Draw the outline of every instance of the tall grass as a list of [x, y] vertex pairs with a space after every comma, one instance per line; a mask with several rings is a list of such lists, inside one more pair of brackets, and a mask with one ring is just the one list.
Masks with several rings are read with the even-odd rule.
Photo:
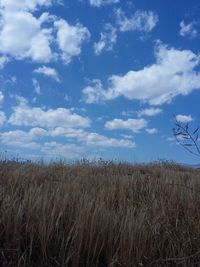
[[200, 171], [187, 169], [173, 164], [164, 163], [144, 165], [115, 164], [111, 162], [100, 162], [96, 164], [82, 163], [67, 166], [61, 163], [46, 165], [32, 163], [22, 164], [12, 161], [0, 162], [0, 266], [25, 267], [59, 266], [64, 267], [104, 267], [167, 266], [200, 266]]

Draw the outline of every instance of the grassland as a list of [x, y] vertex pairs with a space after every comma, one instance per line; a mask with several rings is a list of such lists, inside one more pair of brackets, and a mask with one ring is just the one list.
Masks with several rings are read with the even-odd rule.
[[49, 165], [28, 163], [24, 164], [13, 161], [0, 161], [0, 267], [57, 267], [93, 267], [178, 266], [200, 266], [200, 170], [187, 169], [168, 162], [145, 165], [116, 164], [109, 162], [88, 163], [87, 161], [66, 166], [65, 164], [59, 163]]

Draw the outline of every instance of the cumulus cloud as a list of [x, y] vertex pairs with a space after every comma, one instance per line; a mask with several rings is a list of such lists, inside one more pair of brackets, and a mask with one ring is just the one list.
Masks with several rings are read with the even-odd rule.
[[188, 123], [193, 121], [194, 120], [191, 115], [184, 115], [178, 114], [180, 115], [176, 115], [176, 120], [179, 122], [184, 123]]
[[119, 27], [120, 31], [124, 32], [129, 31], [136, 31], [148, 33], [152, 31], [158, 22], [158, 16], [155, 12], [151, 11], [144, 11], [138, 10], [134, 13], [132, 17], [128, 18], [125, 14], [121, 9], [117, 9], [115, 13], [116, 13], [117, 23]]
[[0, 56], [0, 70], [4, 68], [5, 66], [9, 61], [8, 57], [4, 56]]
[[0, 112], [0, 126], [3, 126], [7, 119], [5, 113], [1, 111]]
[[1, 106], [4, 100], [4, 95], [2, 91], [0, 91], [0, 106]]
[[32, 79], [33, 84], [35, 91], [36, 94], [40, 95], [41, 94], [41, 90], [39, 82], [35, 79]]
[[48, 109], [46, 110], [42, 108], [38, 107], [30, 107], [25, 100], [21, 99], [19, 105], [13, 108], [14, 112], [11, 115], [8, 122], [11, 124], [16, 125], [23, 126], [21, 125], [28, 126], [32, 126], [45, 127], [49, 128], [58, 126], [73, 127], [77, 128], [78, 127], [88, 127], [90, 126], [90, 122], [89, 118], [85, 117], [82, 116], [72, 112], [70, 109], [61, 108], [53, 109]]
[[[135, 144], [133, 141], [125, 139], [107, 138], [109, 137], [92, 132], [88, 132], [82, 129], [71, 128], [65, 127], [58, 127], [51, 129], [45, 129], [38, 127], [34, 127], [28, 131], [18, 130], [11, 131], [5, 132], [0, 132], [0, 142], [5, 145], [19, 148], [26, 148], [31, 149], [38, 150], [38, 153], [43, 153], [40, 155], [46, 156], [57, 157], [61, 156], [69, 159], [73, 158], [77, 158], [87, 152], [91, 152], [93, 149], [102, 148], [134, 148]], [[66, 142], [64, 144], [57, 141], [56, 138], [61, 138], [59, 137], [66, 138]], [[45, 141], [47, 137], [51, 141], [45, 142]]]
[[89, 30], [85, 27], [78, 23], [75, 25], [71, 25], [65, 20], [61, 19], [54, 22], [54, 26], [56, 27], [57, 31], [57, 42], [58, 46], [62, 52], [62, 57], [63, 61], [67, 64], [71, 61], [72, 57], [77, 56], [81, 53], [82, 46], [84, 42], [88, 40], [90, 38], [90, 34]]
[[107, 99], [107, 95], [108, 91], [104, 90], [101, 81], [98, 79], [93, 79], [88, 86], [85, 87], [82, 91], [84, 100], [87, 104], [98, 103], [102, 101], [103, 100]]
[[162, 113], [162, 109], [158, 108], [150, 107], [152, 108], [148, 108], [138, 111], [137, 113], [139, 117], [144, 116], [155, 116], [161, 113]]
[[92, 85], [88, 86], [83, 89], [83, 95], [86, 103], [92, 103], [114, 99], [121, 96], [131, 100], [137, 100], [148, 103], [151, 105], [159, 105], [170, 102], [174, 98], [179, 95], [187, 95], [196, 89], [200, 89], [200, 73], [196, 69], [200, 63], [200, 56], [194, 53], [190, 50], [180, 50], [173, 48], [171, 48], [163, 44], [157, 44], [155, 51], [155, 63], [147, 66], [140, 70], [136, 71], [132, 70], [123, 75], [113, 75], [108, 78], [109, 84], [108, 89], [104, 89], [100, 80], [94, 80]]
[[126, 139], [133, 139], [133, 135], [121, 134], [122, 137]]
[[135, 147], [135, 143], [129, 140], [123, 139], [109, 138], [105, 136], [100, 135], [96, 133], [89, 133], [87, 137], [87, 141], [86, 141], [88, 145], [104, 147], [108, 147], [123, 148], [121, 147], [127, 148], [131, 148]]
[[66, 144], [59, 143], [54, 141], [50, 142], [45, 142], [41, 149], [41, 151], [45, 156], [56, 157], [64, 157], [70, 159], [78, 158], [82, 156], [83, 156], [86, 151], [85, 147], [78, 145], [70, 143]]
[[1, 41], [0, 44], [0, 53], [6, 57], [10, 57], [18, 59], [22, 59], [29, 58], [34, 61], [41, 62], [49, 62], [53, 55], [50, 47], [52, 39], [52, 28], [42, 28], [43, 23], [49, 19], [49, 15], [46, 13], [42, 15], [38, 18], [34, 17], [30, 12], [24, 11], [9, 10], [5, 9], [0, 9], [1, 14], [0, 23], [1, 23], [0, 36]]
[[46, 130], [45, 130], [41, 128], [32, 128], [31, 130], [27, 132], [20, 130], [11, 131], [2, 133], [0, 133], [0, 140], [2, 144], [10, 146], [20, 147], [27, 148], [36, 149], [40, 147], [37, 141], [36, 143], [36, 140], [40, 137], [46, 136], [47, 133]]
[[0, 7], [2, 7], [8, 10], [13, 11], [22, 11], [20, 10], [27, 11], [34, 11], [37, 7], [42, 6], [46, 6], [46, 7], [50, 6], [54, 3], [61, 3], [61, 1], [59, 0], [1, 0], [0, 3]]
[[145, 119], [141, 118], [142, 119], [130, 119], [126, 120], [118, 119], [114, 119], [110, 121], [107, 121], [105, 125], [105, 128], [109, 130], [124, 129], [130, 130], [135, 133], [141, 132], [140, 131], [140, 130], [146, 127], [148, 123], [147, 122]]
[[90, 5], [97, 7], [99, 7], [111, 4], [115, 4], [120, 2], [120, 0], [89, 0]]
[[136, 112], [138, 111], [132, 110], [124, 110], [126, 111], [122, 111], [121, 115], [122, 113], [122, 116], [130, 117], [138, 113]]
[[107, 23], [104, 27], [104, 31], [100, 33], [100, 40], [94, 44], [94, 51], [96, 55], [100, 55], [103, 50], [108, 51], [114, 50], [113, 49], [113, 47], [116, 42], [117, 38], [116, 28], [114, 27], [109, 23]]
[[117, 26], [113, 27], [110, 23], [105, 24], [104, 29], [100, 34], [100, 39], [99, 41], [94, 43], [94, 51], [96, 55], [100, 55], [103, 50], [108, 51], [112, 51], [113, 47], [117, 40], [117, 32], [118, 30], [122, 32], [131, 31], [136, 31], [140, 32], [147, 33], [153, 30], [153, 29], [156, 25], [158, 21], [158, 17], [154, 12], [150, 11], [143, 11], [137, 10], [131, 18], [127, 18], [124, 12], [120, 9], [116, 9], [115, 12], [117, 20], [116, 21]]
[[34, 70], [34, 73], [42, 74], [43, 75], [51, 78], [58, 82], [60, 82], [60, 80], [58, 72], [53, 68], [48, 67], [44, 66], [40, 67]]
[[60, 0], [1, 0], [0, 3], [0, 50], [0, 68], [3, 68], [8, 61], [14, 59], [20, 60], [29, 59], [35, 62], [47, 63], [53, 60], [56, 60], [61, 57], [68, 64], [74, 56], [78, 56], [81, 52], [82, 45], [90, 36], [88, 29], [80, 24], [73, 25], [69, 25], [67, 21], [60, 19], [53, 15], [51, 15], [47, 12], [42, 13], [40, 16], [36, 16], [38, 10], [43, 6], [48, 7], [55, 3], [60, 3]]
[[51, 131], [51, 135], [54, 136], [64, 136], [67, 138], [72, 138], [83, 143], [84, 144], [89, 147], [95, 147], [106, 148], [110, 147], [121, 148], [131, 148], [135, 147], [135, 143], [132, 141], [126, 139], [122, 139], [110, 138], [100, 134], [93, 132], [88, 132], [82, 129], [77, 129], [61, 127], [58, 127]]
[[154, 134], [158, 133], [158, 129], [154, 128], [147, 128], [146, 131], [148, 134]]
[[187, 24], [183, 21], [181, 21], [180, 24], [180, 29], [179, 34], [184, 37], [188, 37], [192, 39], [197, 37], [198, 36], [198, 32], [196, 28], [196, 24], [197, 23], [193, 22]]
[[[68, 158], [76, 158], [97, 148], [133, 148], [137, 145], [131, 140], [119, 138], [111, 138], [94, 132], [90, 132], [83, 129], [90, 126], [90, 120], [86, 117], [81, 116], [75, 113], [73, 109], [66, 109], [62, 108], [52, 109], [48, 109], [37, 107], [30, 107], [26, 99], [17, 95], [16, 97], [18, 104], [17, 106], [13, 108], [13, 112], [8, 121], [11, 125], [34, 127], [27, 131], [19, 129], [6, 132], [0, 132], [0, 142], [5, 145], [19, 148], [27, 148], [37, 150], [40, 155], [47, 156], [62, 156]], [[0, 126], [6, 121], [6, 117], [4, 113], [0, 111]], [[57, 141], [61, 138], [66, 138], [65, 144], [62, 144]], [[49, 141], [46, 141], [47, 137]]]

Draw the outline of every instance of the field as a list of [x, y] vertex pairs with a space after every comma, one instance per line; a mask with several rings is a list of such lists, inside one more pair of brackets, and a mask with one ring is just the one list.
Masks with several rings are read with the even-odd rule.
[[174, 266], [200, 266], [200, 170], [187, 169], [172, 163], [161, 162], [144, 165], [131, 165], [123, 163], [117, 163], [100, 161], [91, 163], [84, 161], [69, 165], [61, 163], [52, 163], [47, 166], [41, 163], [28, 163], [24, 164], [13, 161], [0, 161], [0, 266], [7, 267], [99, 267]]

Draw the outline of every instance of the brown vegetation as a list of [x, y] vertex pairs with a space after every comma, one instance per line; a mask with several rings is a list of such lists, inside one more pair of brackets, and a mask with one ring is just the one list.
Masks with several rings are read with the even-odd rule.
[[46, 165], [29, 163], [23, 164], [15, 162], [0, 162], [0, 267], [40, 267], [44, 266], [53, 267], [101, 267], [168, 266], [199, 266], [200, 258], [200, 171], [187, 169], [173, 164], [163, 163], [144, 165], [113, 164], [112, 162], [101, 162], [97, 164], [85, 162], [67, 166], [61, 163]]

